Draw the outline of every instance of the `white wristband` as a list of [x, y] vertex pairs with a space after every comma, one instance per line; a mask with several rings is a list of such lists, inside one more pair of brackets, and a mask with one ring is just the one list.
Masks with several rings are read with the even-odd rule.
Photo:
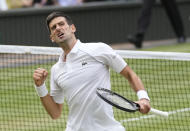
[[148, 96], [147, 92], [144, 90], [139, 90], [137, 93], [138, 98], [139, 100], [144, 98], [145, 99], [149, 100], [150, 102], [150, 98]]
[[47, 95], [48, 93], [48, 91], [46, 87], [45, 82], [44, 84], [38, 87], [35, 85], [35, 88], [37, 93], [39, 97], [43, 97]]

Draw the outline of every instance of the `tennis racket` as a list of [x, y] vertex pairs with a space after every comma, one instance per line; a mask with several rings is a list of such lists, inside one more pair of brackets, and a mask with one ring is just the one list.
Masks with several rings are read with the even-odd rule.
[[[115, 107], [121, 110], [128, 112], [135, 112], [140, 110], [140, 106], [139, 104], [127, 99], [127, 98], [124, 97], [110, 90], [103, 88], [97, 88], [96, 92], [98, 96], [106, 102]], [[161, 111], [153, 108], [152, 109], [151, 107], [150, 112], [156, 115], [167, 117], [168, 117], [168, 112]]]

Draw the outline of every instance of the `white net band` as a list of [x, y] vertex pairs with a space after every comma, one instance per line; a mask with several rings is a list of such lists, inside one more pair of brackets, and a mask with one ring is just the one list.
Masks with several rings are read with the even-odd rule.
[[[186, 53], [172, 52], [161, 52], [145, 51], [141, 51], [123, 50], [116, 50], [116, 52], [124, 58], [128, 58], [143, 59], [160, 59], [175, 60], [190, 61], [190, 53]], [[9, 53], [26, 54], [40, 54], [53, 55], [57, 55], [61, 54], [62, 50], [61, 48], [57, 47], [49, 47], [31, 46], [22, 46], [4, 45], [0, 45], [0, 53]]]

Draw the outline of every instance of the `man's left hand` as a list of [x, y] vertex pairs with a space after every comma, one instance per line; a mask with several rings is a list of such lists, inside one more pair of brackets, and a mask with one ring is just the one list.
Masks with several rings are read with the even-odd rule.
[[148, 113], [149, 112], [151, 107], [150, 104], [149, 100], [145, 99], [141, 99], [135, 103], [138, 103], [140, 106], [140, 112], [144, 114]]

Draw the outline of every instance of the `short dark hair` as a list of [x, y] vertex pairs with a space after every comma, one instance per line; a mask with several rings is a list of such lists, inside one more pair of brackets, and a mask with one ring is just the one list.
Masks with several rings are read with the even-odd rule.
[[65, 18], [68, 24], [68, 25], [72, 25], [73, 23], [73, 22], [70, 16], [69, 16], [63, 12], [53, 12], [49, 14], [46, 19], [46, 24], [49, 31], [50, 31], [49, 25], [52, 20], [57, 17], [61, 17], [60, 16]]

